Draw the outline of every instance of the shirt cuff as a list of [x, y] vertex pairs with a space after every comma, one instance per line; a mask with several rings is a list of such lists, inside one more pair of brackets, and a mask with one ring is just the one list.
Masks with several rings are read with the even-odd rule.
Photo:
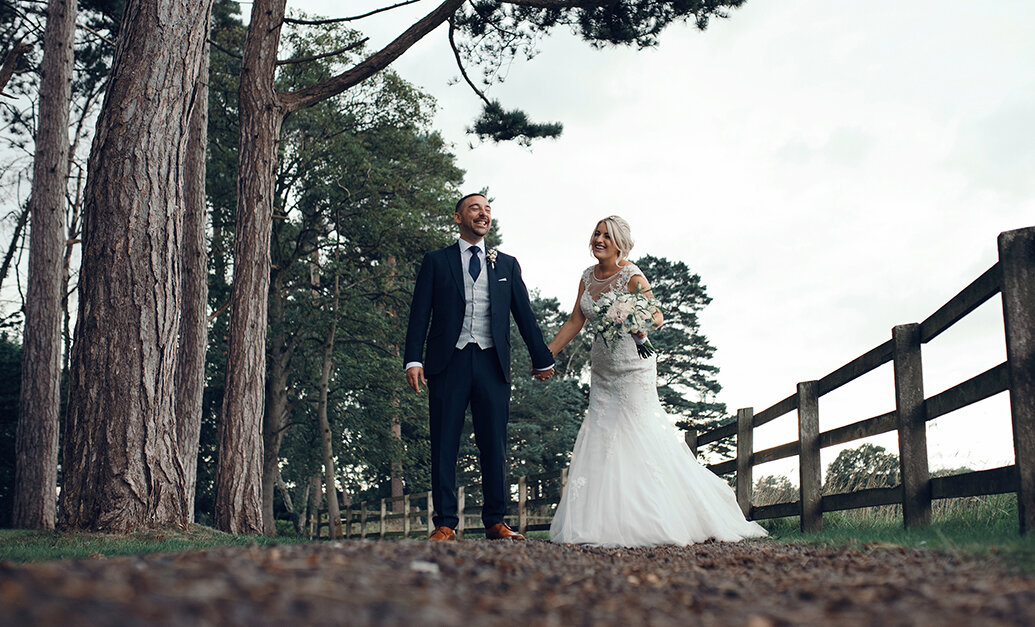
[[632, 336], [635, 341], [637, 345], [642, 345], [648, 340], [647, 336], [640, 337], [636, 336]]
[[414, 362], [409, 362], [405, 364], [404, 371], [406, 371], [413, 367], [423, 367], [422, 362], [416, 361]]
[[552, 363], [550, 366], [543, 368], [535, 368], [535, 371], [540, 372], [542, 372], [550, 370], [554, 368], [555, 364]]

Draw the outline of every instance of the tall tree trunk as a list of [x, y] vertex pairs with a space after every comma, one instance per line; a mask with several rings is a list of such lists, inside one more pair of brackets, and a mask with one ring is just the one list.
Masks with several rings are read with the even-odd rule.
[[296, 535], [301, 536], [305, 531], [306, 522], [308, 513], [308, 506], [310, 499], [309, 497], [311, 488], [311, 483], [307, 482], [301, 499], [300, 500], [300, 509], [296, 518]]
[[280, 491], [285, 508], [293, 516], [297, 514], [294, 509], [290, 493], [288, 488], [278, 468], [277, 475], [275, 479], [275, 486]]
[[[402, 440], [401, 419], [399, 415], [400, 400], [397, 394], [393, 394], [390, 400], [393, 411], [390, 417], [390, 434], [395, 441], [396, 451], [392, 456], [390, 467], [390, 491], [393, 498], [403, 496], [404, 490], [402, 456]], [[397, 261], [395, 255], [389, 255], [386, 260], [387, 271], [385, 278], [384, 294], [390, 294], [393, 290], [395, 285]], [[401, 356], [398, 346], [392, 342], [393, 338], [385, 337], [383, 339], [387, 350], [391, 351], [398, 360]], [[389, 309], [386, 298], [379, 306], [379, 310], [383, 315], [395, 317], [395, 312]], [[404, 509], [402, 500], [392, 501], [392, 513], [402, 513]]]
[[270, 326], [275, 330], [270, 338], [270, 351], [266, 384], [266, 398], [263, 425], [262, 511], [263, 521], [263, 534], [270, 536], [277, 535], [274, 517], [274, 490], [277, 480], [280, 476], [279, 461], [279, 450], [283, 440], [284, 430], [288, 409], [287, 387], [291, 352], [284, 330], [284, 305], [282, 281], [278, 275], [273, 278], [269, 296]]
[[73, 49], [77, 4], [70, 0], [51, 0], [48, 6], [44, 40], [38, 126], [36, 137], [33, 183], [29, 208], [31, 215], [29, 270], [25, 308], [19, 417], [16, 434], [16, 473], [12, 523], [15, 528], [53, 529], [56, 523], [60, 393], [62, 344], [61, 337], [63, 278], [62, 268], [69, 146], [68, 130], [73, 62]]
[[309, 508], [309, 530], [308, 537], [312, 538], [319, 535], [319, 507], [322, 495], [320, 474], [315, 474], [310, 477]]
[[330, 373], [333, 365], [333, 352], [336, 332], [339, 294], [339, 279], [336, 275], [334, 285], [334, 302], [331, 313], [331, 322], [324, 348], [318, 406], [318, 416], [323, 454], [326, 494], [330, 534], [333, 539], [340, 539], [343, 534], [336, 487], [336, 474], [333, 454], [332, 435], [329, 423], [328, 412], [328, 397]]
[[239, 93], [240, 129], [238, 196], [234, 250], [234, 270], [225, 392], [219, 431], [219, 458], [216, 483], [215, 520], [217, 528], [232, 533], [259, 533], [263, 531], [261, 487], [263, 458], [262, 427], [270, 263], [270, 246], [277, 143], [283, 119], [283, 112], [277, 101], [273, 78], [286, 0], [275, 0], [271, 2], [255, 2], [245, 44]]
[[239, 94], [240, 128], [237, 213], [234, 250], [234, 274], [225, 394], [219, 430], [220, 449], [216, 483], [215, 522], [218, 529], [236, 533], [259, 533], [262, 529], [261, 476], [262, 459], [261, 422], [263, 407], [267, 306], [270, 258], [270, 242], [277, 143], [285, 114], [316, 104], [352, 88], [386, 67], [460, 8], [466, 0], [446, 0], [379, 51], [351, 69], [293, 93], [277, 94], [274, 84], [277, 53], [287, 0], [254, 0], [244, 51]]
[[179, 463], [176, 406], [177, 339], [180, 328], [181, 242], [183, 225], [185, 168], [190, 123], [197, 100], [197, 84], [207, 37], [211, 0], [149, 2], [129, 0], [125, 9], [106, 94], [90, 156], [84, 208], [82, 262], [78, 316], [71, 362], [61, 519], [67, 527], [122, 532], [143, 526], [190, 523], [184, 515], [184, 497], [190, 483]]
[[[403, 496], [404, 486], [402, 476], [402, 463], [397, 457], [391, 461], [390, 472], [390, 481], [391, 495], [393, 498]], [[402, 438], [401, 429], [401, 423], [398, 415], [399, 399], [393, 396], [391, 403], [396, 410], [391, 417], [391, 433], [392, 437], [396, 442], [401, 454], [401, 442]], [[392, 502], [392, 513], [400, 513], [404, 511], [403, 502], [401, 500]]]
[[184, 482], [184, 492], [181, 496], [184, 519], [193, 522], [198, 453], [202, 416], [206, 350], [208, 343], [207, 303], [208, 299], [207, 265], [206, 158], [208, 115], [208, 89], [209, 47], [207, 42], [203, 51], [196, 98], [190, 123], [184, 186], [185, 191], [183, 223], [181, 292], [182, 302], [179, 335], [179, 348], [176, 379], [176, 399], [177, 459]]

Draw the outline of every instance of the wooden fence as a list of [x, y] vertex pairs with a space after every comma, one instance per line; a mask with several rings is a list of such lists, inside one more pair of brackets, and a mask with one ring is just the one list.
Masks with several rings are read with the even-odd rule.
[[[922, 322], [894, 326], [890, 339], [818, 380], [798, 383], [796, 393], [756, 414], [749, 408], [738, 410], [736, 423], [688, 438], [691, 448], [735, 436], [738, 456], [709, 467], [718, 474], [736, 473], [737, 499], [746, 516], [755, 520], [798, 515], [803, 532], [822, 530], [822, 512], [901, 503], [907, 528], [929, 524], [932, 499], [1006, 493], [1017, 493], [1021, 534], [1035, 529], [1035, 227], [1001, 233], [998, 239], [999, 261]], [[1015, 463], [1004, 467], [937, 478], [929, 476], [926, 422], [1008, 390], [1010, 397]], [[929, 342], [998, 293], [1002, 295], [1007, 361], [927, 399], [923, 392], [921, 345]], [[820, 449], [892, 431], [898, 431], [901, 485], [823, 496], [821, 492]], [[890, 361], [894, 364], [895, 410], [822, 433], [819, 428], [819, 398]], [[799, 456], [799, 500], [763, 506], [751, 505], [752, 468], [757, 465], [794, 456]], [[760, 451], [753, 451], [753, 430], [795, 410], [798, 418], [798, 440]]]
[[[381, 539], [392, 538], [426, 537], [435, 529], [431, 519], [432, 495], [430, 491], [382, 499], [378, 502], [361, 502], [358, 506], [342, 507], [343, 537], [360, 539], [375, 538]], [[521, 533], [538, 530], [548, 530], [553, 511], [567, 482], [567, 468], [557, 472], [519, 477], [516, 482], [509, 484], [517, 502], [516, 513], [505, 518], [506, 522]], [[458, 488], [458, 500], [459, 522], [455, 531], [461, 539], [465, 533], [485, 533], [480, 521], [480, 485]], [[327, 519], [325, 510], [321, 514], [316, 536], [326, 537]], [[393, 504], [402, 502], [398, 512], [394, 512]]]
[[[704, 433], [688, 432], [687, 443], [696, 454], [698, 446], [735, 437], [737, 457], [707, 466], [718, 475], [736, 473], [736, 497], [747, 518], [754, 520], [799, 516], [802, 531], [821, 531], [823, 512], [901, 503], [905, 527], [917, 527], [929, 524], [933, 499], [1007, 493], [1017, 493], [1020, 533], [1035, 531], [1035, 227], [1001, 233], [998, 239], [999, 261], [922, 322], [894, 326], [891, 338], [818, 380], [798, 383], [796, 393], [755, 414], [752, 408], [738, 409], [736, 422]], [[948, 413], [1009, 390], [1015, 463], [1009, 466], [943, 477], [930, 477], [925, 424]], [[929, 398], [924, 396], [921, 348], [997, 294], [1002, 296], [1007, 361]], [[893, 487], [865, 489], [849, 493], [821, 495], [821, 449], [893, 431], [898, 433], [901, 484]], [[894, 410], [821, 433], [819, 423], [819, 398], [889, 362], [893, 362], [896, 401]], [[430, 492], [381, 500], [379, 510], [364, 503], [344, 511], [343, 522], [347, 538], [426, 536], [432, 529], [429, 512]], [[517, 514], [507, 521], [520, 532], [549, 529], [549, 518], [566, 483], [566, 469], [556, 473], [521, 478], [511, 487], [518, 500]], [[754, 465], [799, 456], [799, 498], [795, 501], [762, 506], [751, 505]], [[759, 451], [753, 449], [753, 429], [797, 410], [798, 440]], [[479, 488], [459, 488], [460, 522], [457, 535], [484, 530], [465, 526], [476, 505], [469, 497]], [[403, 500], [403, 513], [388, 513], [391, 503]]]

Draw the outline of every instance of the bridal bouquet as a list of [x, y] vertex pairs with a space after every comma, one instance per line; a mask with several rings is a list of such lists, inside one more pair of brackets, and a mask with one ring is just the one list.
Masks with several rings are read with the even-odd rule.
[[[612, 290], [603, 294], [593, 304], [596, 320], [593, 330], [612, 351], [617, 344], [615, 340], [625, 333], [633, 334], [647, 332], [650, 328], [655, 310], [660, 306], [656, 299], [639, 292], [633, 293], [616, 290]], [[655, 349], [648, 339], [644, 338], [642, 343], [637, 339], [637, 352], [642, 359], [654, 354]]]

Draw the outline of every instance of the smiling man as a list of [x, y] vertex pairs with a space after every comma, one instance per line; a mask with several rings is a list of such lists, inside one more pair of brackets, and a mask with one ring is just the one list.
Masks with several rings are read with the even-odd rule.
[[428, 386], [432, 461], [432, 489], [435, 530], [430, 540], [453, 540], [458, 522], [456, 474], [457, 454], [466, 411], [470, 405], [476, 442], [479, 449], [484, 498], [482, 516], [488, 539], [524, 539], [504, 523], [508, 492], [505, 477], [506, 432], [510, 397], [510, 317], [511, 313], [528, 348], [536, 378], [546, 381], [553, 373], [553, 357], [542, 338], [516, 258], [493, 250], [486, 251], [483, 240], [491, 225], [492, 210], [485, 195], [469, 194], [458, 201], [453, 218], [460, 230], [457, 243], [425, 255], [415, 285], [405, 345], [404, 360], [408, 385], [418, 394], [424, 385]]

